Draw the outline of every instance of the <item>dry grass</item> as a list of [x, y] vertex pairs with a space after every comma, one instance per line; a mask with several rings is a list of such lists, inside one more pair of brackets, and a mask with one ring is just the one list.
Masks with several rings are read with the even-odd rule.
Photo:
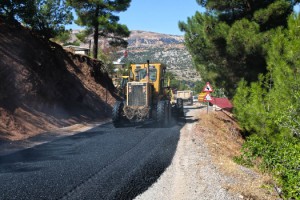
[[200, 117], [201, 121], [197, 125], [197, 134], [204, 139], [212, 156], [213, 161], [221, 173], [232, 181], [228, 182], [224, 186], [228, 191], [241, 194], [243, 199], [279, 199], [275, 192], [270, 185], [272, 181], [271, 177], [266, 174], [262, 174], [257, 171], [258, 170], [246, 168], [237, 164], [233, 160], [234, 157], [240, 155], [240, 150], [244, 141], [240, 134], [240, 129], [237, 123], [224, 113], [219, 111], [220, 112], [212, 112], [207, 115], [204, 111]]

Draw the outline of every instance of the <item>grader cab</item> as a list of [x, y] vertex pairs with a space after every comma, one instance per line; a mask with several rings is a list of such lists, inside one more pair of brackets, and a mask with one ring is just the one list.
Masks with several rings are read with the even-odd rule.
[[152, 119], [156, 121], [160, 126], [165, 126], [169, 124], [171, 120], [172, 113], [178, 116], [183, 114], [183, 108], [182, 103], [176, 103], [170, 104], [171, 96], [170, 87], [165, 87], [165, 81], [164, 76], [166, 68], [162, 64], [158, 63], [152, 63], [150, 64], [148, 60], [147, 63], [141, 64], [132, 64], [129, 73], [129, 82], [127, 82], [125, 100], [116, 102], [113, 108], [112, 115], [112, 120], [115, 127], [121, 126], [126, 122], [141, 122]]

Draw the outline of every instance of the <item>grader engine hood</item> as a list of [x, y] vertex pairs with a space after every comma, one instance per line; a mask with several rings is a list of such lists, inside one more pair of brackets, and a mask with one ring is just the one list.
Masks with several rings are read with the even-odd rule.
[[127, 85], [127, 101], [125, 106], [124, 107], [124, 113], [129, 120], [132, 120], [141, 121], [148, 117], [149, 115], [150, 108], [151, 102], [151, 84], [147, 82], [129, 82]]

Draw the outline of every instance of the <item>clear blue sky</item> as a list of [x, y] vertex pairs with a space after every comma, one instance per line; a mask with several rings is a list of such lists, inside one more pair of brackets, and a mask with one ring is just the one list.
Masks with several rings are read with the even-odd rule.
[[187, 17], [190, 17], [194, 15], [196, 11], [205, 11], [196, 2], [196, 0], [136, 0], [132, 0], [130, 6], [126, 11], [119, 14], [120, 18], [120, 23], [127, 25], [130, 30], [138, 30], [151, 31], [161, 33], [171, 34], [178, 35], [184, 35], [180, 31], [178, 27], [178, 21], [187, 21]]
[[[187, 17], [190, 17], [194, 15], [196, 11], [204, 12], [204, 8], [200, 7], [196, 2], [196, 0], [135, 0], [131, 0], [131, 4], [129, 8], [124, 12], [118, 13], [118, 16], [120, 16], [120, 23], [127, 25], [130, 30], [139, 30], [170, 34], [179, 35], [184, 35], [180, 31], [178, 27], [178, 21], [187, 21]], [[67, 28], [78, 29], [84, 29], [81, 27], [79, 27], [74, 24], [73, 25], [67, 26]], [[299, 12], [300, 5], [294, 7], [294, 9]]]
[[[187, 21], [187, 17], [190, 17], [194, 15], [196, 11], [205, 11], [196, 2], [196, 0], [135, 0], [131, 0], [130, 7], [126, 11], [117, 14], [120, 18], [120, 23], [126, 25], [131, 30], [139, 30], [170, 34], [177, 35], [184, 35], [180, 31], [178, 27], [178, 21]], [[83, 27], [78, 27], [76, 24], [66, 26], [67, 29], [72, 29], [74, 30], [79, 29], [83, 29]]]

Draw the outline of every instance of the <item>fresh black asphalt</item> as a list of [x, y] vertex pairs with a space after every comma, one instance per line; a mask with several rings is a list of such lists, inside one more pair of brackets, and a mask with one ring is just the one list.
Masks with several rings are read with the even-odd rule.
[[155, 128], [154, 124], [150, 124], [142, 126], [132, 126], [120, 128], [114, 128], [111, 123], [104, 124], [88, 131], [74, 135], [65, 137], [27, 149], [22, 150], [9, 154], [0, 156], [0, 200], [6, 200], [61, 199], [95, 199], [99, 200], [104, 199], [132, 199], [152, 185], [170, 164], [176, 150], [177, 144], [182, 126], [184, 122], [178, 123], [178, 122], [167, 128]]

